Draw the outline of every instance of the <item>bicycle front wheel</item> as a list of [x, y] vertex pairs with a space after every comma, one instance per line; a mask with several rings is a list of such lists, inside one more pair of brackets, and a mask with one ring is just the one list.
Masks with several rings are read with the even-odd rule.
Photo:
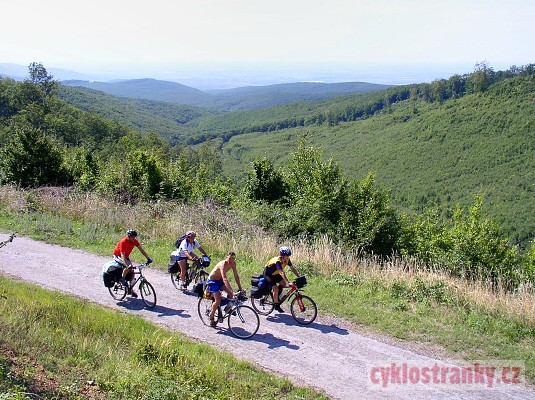
[[273, 311], [274, 307], [273, 296], [271, 292], [267, 294], [258, 299], [251, 297], [251, 302], [253, 309], [259, 313], [257, 314], [264, 315], [268, 315]]
[[153, 287], [148, 281], [144, 280], [140, 283], [139, 288], [139, 289], [143, 301], [147, 307], [153, 309], [156, 305], [156, 294]]
[[252, 337], [258, 331], [260, 322], [257, 312], [251, 307], [244, 305], [240, 305], [234, 309], [228, 317], [228, 326], [232, 334], [238, 338], [245, 339]]
[[309, 297], [305, 295], [297, 295], [292, 301], [290, 307], [291, 313], [294, 319], [299, 323], [305, 325], [312, 323], [316, 319], [317, 315], [317, 307], [314, 301]]
[[126, 297], [127, 291], [126, 287], [122, 284], [120, 282], [116, 282], [113, 286], [108, 288], [110, 295], [116, 300], [122, 300]]

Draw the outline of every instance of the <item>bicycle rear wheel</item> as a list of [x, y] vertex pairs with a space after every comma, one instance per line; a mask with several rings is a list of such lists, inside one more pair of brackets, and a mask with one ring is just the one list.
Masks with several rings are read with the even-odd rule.
[[156, 294], [153, 287], [148, 281], [144, 280], [140, 283], [139, 288], [139, 290], [143, 301], [147, 307], [153, 309], [156, 305]]
[[260, 322], [257, 312], [251, 307], [244, 305], [240, 305], [234, 309], [228, 317], [228, 326], [232, 334], [238, 338], [245, 339], [252, 337], [258, 331]]
[[273, 296], [271, 292], [270, 293], [263, 295], [261, 298], [257, 299], [251, 297], [251, 303], [254, 310], [258, 312], [258, 314], [264, 315], [268, 315], [272, 312], [274, 307]]
[[[210, 315], [214, 301], [213, 298], [208, 298], [200, 297], [198, 304], [198, 313], [201, 320], [206, 326], [210, 326]], [[221, 307], [216, 312], [215, 318], [218, 322], [221, 318]]]
[[291, 313], [294, 319], [299, 323], [305, 325], [312, 323], [316, 319], [317, 315], [317, 307], [314, 301], [309, 297], [305, 295], [299, 295], [294, 298], [291, 303], [290, 307]]
[[121, 283], [120, 282], [116, 282], [113, 286], [108, 288], [110, 295], [116, 300], [122, 300], [126, 297], [127, 291], [126, 287]]
[[173, 285], [177, 290], [181, 290], [179, 283], [180, 275], [180, 270], [176, 273], [172, 273], [170, 274]]

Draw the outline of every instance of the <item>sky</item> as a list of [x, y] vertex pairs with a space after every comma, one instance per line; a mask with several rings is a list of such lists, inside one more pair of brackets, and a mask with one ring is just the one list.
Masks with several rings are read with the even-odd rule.
[[78, 2], [71, 0], [0, 0], [0, 9], [3, 15], [0, 27], [0, 63], [27, 64], [40, 61], [46, 68], [63, 68], [85, 73], [164, 76], [194, 74], [215, 74], [231, 66], [241, 75], [286, 71], [288, 76], [312, 69], [341, 73], [349, 66], [367, 68], [375, 66], [391, 70], [394, 66], [405, 65], [409, 68], [458, 68], [460, 74], [471, 72], [476, 63], [485, 61], [496, 70], [535, 62], [535, 0], [525, 0], [261, 0], [93, 0], [89, 2]]

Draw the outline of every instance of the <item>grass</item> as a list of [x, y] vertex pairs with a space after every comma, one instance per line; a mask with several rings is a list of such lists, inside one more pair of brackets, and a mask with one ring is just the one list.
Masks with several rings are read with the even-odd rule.
[[[418, 343], [456, 358], [473, 359], [522, 360], [526, 366], [526, 376], [529, 382], [535, 383], [535, 298], [533, 287], [525, 286], [512, 293], [486, 283], [456, 279], [431, 271], [424, 271], [416, 263], [394, 258], [386, 262], [345, 252], [333, 245], [326, 237], [311, 244], [299, 242], [290, 243], [295, 254], [294, 259], [301, 273], [306, 273], [309, 283], [305, 291], [317, 302], [321, 314], [328, 314], [342, 317], [367, 330], [371, 330], [403, 340]], [[115, 244], [124, 234], [125, 227], [135, 226], [141, 234], [140, 240], [159, 268], [165, 271], [169, 254], [176, 238], [187, 229], [195, 229], [203, 246], [216, 260], [231, 249], [237, 252], [242, 283], [247, 287], [249, 275], [261, 271], [264, 262], [274, 254], [279, 244], [276, 239], [260, 229], [240, 222], [230, 211], [217, 209], [209, 204], [189, 206], [169, 203], [157, 203], [132, 206], [118, 206], [95, 196], [57, 189], [22, 191], [3, 186], [0, 190], [0, 229], [7, 232], [15, 231], [39, 239], [108, 256]]]
[[0, 276], [0, 294], [2, 335], [0, 339], [0, 349], [7, 349], [19, 359], [31, 359], [35, 361], [17, 369], [7, 356], [0, 356], [0, 392], [10, 392], [14, 395], [27, 392], [36, 373], [40, 371], [41, 381], [55, 381], [55, 385], [41, 391], [40, 396], [59, 398], [82, 398], [88, 386], [93, 386], [93, 396], [126, 399], [269, 399], [281, 397], [288, 399], [326, 398], [312, 390], [294, 386], [287, 379], [275, 378], [246, 362], [238, 361], [231, 355], [157, 327], [137, 317], [106, 309], [96, 305]]

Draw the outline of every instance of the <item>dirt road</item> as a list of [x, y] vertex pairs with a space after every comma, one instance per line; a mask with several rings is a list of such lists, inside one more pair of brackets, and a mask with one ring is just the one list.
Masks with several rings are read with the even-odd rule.
[[[0, 249], [0, 273], [51, 289], [59, 290], [102, 305], [140, 316], [154, 323], [232, 353], [238, 358], [250, 360], [266, 370], [287, 377], [297, 384], [319, 388], [334, 399], [500, 399], [535, 399], [535, 391], [516, 384], [504, 384], [503, 378], [513, 378], [512, 373], [504, 375], [484, 366], [467, 363], [454, 365], [446, 360], [439, 360], [423, 350], [414, 350], [392, 340], [361, 333], [344, 320], [322, 317], [320, 308], [318, 320], [308, 326], [300, 326], [286, 313], [261, 318], [260, 330], [249, 340], [238, 340], [228, 332], [224, 324], [216, 329], [204, 326], [197, 315], [197, 297], [191, 294], [178, 292], [172, 285], [168, 274], [148, 268], [145, 275], [155, 288], [157, 295], [157, 307], [152, 310], [145, 309], [140, 299], [128, 298], [122, 302], [114, 301], [102, 283], [101, 266], [110, 259], [17, 236], [13, 242]], [[463, 366], [483, 373], [473, 378], [473, 383], [463, 385], [458, 373]], [[6, 240], [8, 235], [0, 233], [0, 241]], [[314, 297], [311, 289], [306, 292]], [[248, 277], [243, 277], [244, 285]]]

